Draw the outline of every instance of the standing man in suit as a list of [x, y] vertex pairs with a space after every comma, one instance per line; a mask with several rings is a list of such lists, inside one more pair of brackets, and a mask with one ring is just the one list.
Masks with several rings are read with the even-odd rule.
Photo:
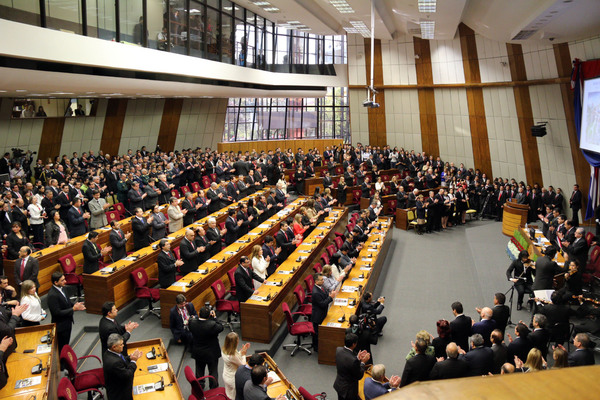
[[59, 353], [65, 345], [69, 344], [72, 326], [74, 322], [73, 315], [75, 311], [85, 311], [84, 303], [80, 302], [73, 304], [68, 297], [65, 291], [66, 280], [62, 272], [57, 271], [52, 274], [51, 279], [53, 287], [49, 290], [47, 297], [48, 307], [50, 311], [52, 318], [51, 322], [56, 324], [56, 336], [58, 341]]
[[14, 276], [18, 291], [20, 294], [20, 287], [23, 281], [30, 280], [35, 283], [37, 288], [40, 286], [38, 281], [39, 265], [38, 260], [31, 256], [31, 248], [27, 246], [22, 246], [19, 251], [19, 259], [15, 260]]
[[131, 219], [131, 224], [133, 236], [134, 246], [134, 251], [141, 249], [150, 245], [150, 238], [149, 234], [150, 230], [150, 225], [153, 220], [152, 214], [147, 220], [143, 216], [143, 210], [138, 207], [134, 210], [135, 212], [135, 217]]
[[289, 256], [296, 248], [298, 241], [292, 233], [290, 233], [288, 227], [289, 227], [288, 223], [283, 219], [280, 224], [280, 230], [275, 236], [278, 247], [282, 249], [278, 257], [280, 263], [286, 260]]
[[460, 358], [466, 361], [469, 367], [467, 376], [477, 376], [488, 375], [491, 371], [493, 367], [493, 352], [491, 348], [484, 346], [484, 338], [479, 334], [474, 334], [471, 339], [472, 346], [468, 354], [463, 348], [459, 351], [461, 354]]
[[314, 277], [315, 284], [312, 291], [312, 310], [311, 319], [314, 330], [312, 346], [315, 351], [318, 351], [318, 326], [322, 323], [326, 316], [328, 311], [329, 306], [339, 291], [334, 290], [329, 293], [323, 288], [324, 278], [323, 274], [317, 273]]
[[139, 186], [139, 182], [134, 181], [131, 185], [131, 189], [129, 190], [127, 195], [129, 202], [129, 209], [134, 210], [139, 207], [139, 208], [144, 209], [144, 198], [147, 197], [147, 193], [142, 193]]
[[223, 207], [223, 203], [222, 199], [224, 194], [217, 192], [218, 187], [217, 183], [213, 182], [210, 187], [207, 191], [206, 194], [211, 203], [208, 206], [208, 213], [213, 213], [219, 210]]
[[573, 352], [569, 353], [568, 358], [568, 363], [569, 367], [591, 365], [595, 365], [594, 351], [590, 347], [590, 339], [588, 333], [579, 333], [574, 337], [573, 343], [576, 348]]
[[158, 270], [158, 279], [161, 288], [166, 289], [176, 281], [176, 269], [185, 263], [181, 260], [177, 260], [173, 253], [171, 251], [171, 245], [169, 241], [165, 239], [161, 239], [159, 243], [160, 252], [157, 258]]
[[72, 238], [83, 235], [87, 232], [86, 220], [90, 218], [90, 214], [88, 212], [84, 212], [81, 206], [81, 199], [77, 197], [73, 197], [72, 206], [68, 211], [68, 218], [67, 222], [70, 233]]
[[264, 240], [262, 247], [263, 253], [264, 258], [269, 257], [269, 265], [267, 268], [267, 276], [268, 276], [275, 272], [276, 269], [279, 262], [279, 255], [281, 251], [281, 248], [276, 246], [276, 241], [271, 235], [267, 235]]
[[365, 363], [370, 358], [370, 354], [365, 349], [355, 354], [354, 351], [358, 343], [358, 335], [351, 333], [347, 333], [345, 337], [345, 343], [343, 347], [337, 347], [336, 352], [336, 378], [333, 386], [338, 395], [338, 400], [359, 400], [358, 385], [364, 374], [366, 368]]
[[532, 323], [534, 329], [528, 336], [529, 341], [532, 343], [533, 347], [538, 349], [541, 353], [543, 358], [546, 359], [548, 352], [548, 344], [550, 337], [550, 331], [546, 329], [547, 323], [547, 319], [545, 315], [541, 314], [534, 314], [533, 318]]
[[211, 257], [215, 255], [221, 251], [222, 247], [222, 235], [226, 234], [227, 229], [220, 230], [216, 225], [216, 220], [213, 216], [208, 219], [208, 228], [206, 232], [206, 236], [209, 242], [210, 247], [209, 248], [209, 254]]
[[193, 223], [195, 219], [196, 215], [196, 211], [200, 208], [200, 204], [195, 204], [192, 198], [193, 196], [191, 192], [187, 192], [185, 195], [185, 198], [181, 204], [182, 209], [187, 211], [183, 219], [183, 226], [187, 226]]
[[458, 347], [454, 342], [450, 342], [446, 347], [446, 352], [447, 358], [442, 361], [438, 361], [433, 367], [428, 378], [431, 380], [436, 380], [460, 378], [467, 376], [468, 368], [467, 362], [458, 358]]
[[568, 255], [568, 262], [576, 260], [578, 261], [580, 266], [586, 266], [587, 264], [588, 254], [589, 248], [586, 240], [584, 236], [585, 234], [585, 228], [580, 227], [575, 230], [575, 238], [572, 243], [567, 246], [566, 251]]
[[133, 381], [137, 366], [136, 362], [142, 355], [141, 351], [137, 349], [130, 355], [126, 357], [122, 354], [125, 344], [122, 336], [116, 333], [112, 333], [107, 340], [107, 350], [103, 355], [103, 368], [105, 379], [105, 386], [108, 400], [133, 400]]
[[131, 332], [139, 326], [138, 323], [130, 321], [124, 325], [119, 324], [116, 320], [118, 310], [113, 302], [105, 302], [102, 307], [102, 317], [99, 323], [99, 335], [101, 343], [101, 354], [104, 354], [108, 349], [107, 341], [110, 335], [116, 333], [123, 337], [123, 343], [124, 343], [122, 352], [123, 356], [127, 356], [127, 341], [129, 340]]
[[202, 265], [207, 260], [209, 259], [209, 242], [206, 236], [206, 232], [202, 226], [198, 226], [195, 230], [195, 234], [194, 243], [196, 247], [199, 254], [198, 257], [198, 266]]
[[179, 199], [175, 197], [170, 197], [170, 204], [167, 210], [167, 213], [169, 221], [169, 232], [173, 233], [183, 228], [183, 219], [188, 211], [186, 210], [181, 210], [179, 203]]
[[573, 215], [572, 219], [575, 227], [579, 227], [579, 212], [582, 207], [582, 195], [579, 189], [579, 185], [575, 184], [573, 187], [573, 191], [571, 197], [569, 201], [570, 207], [572, 209]]
[[457, 301], [457, 302], [452, 303], [451, 307], [455, 318], [454, 320], [450, 322], [451, 333], [451, 337], [452, 341], [456, 343], [462, 350], [468, 349], [468, 339], [470, 335], [471, 330], [472, 322], [471, 318], [463, 314], [463, 307], [462, 303]]
[[84, 259], [83, 269], [83, 273], [92, 274], [99, 270], [99, 261], [103, 259], [105, 255], [109, 253], [112, 249], [109, 245], [102, 249], [97, 243], [98, 233], [97, 231], [91, 231], [88, 235], [82, 246], [82, 251]]
[[480, 312], [481, 320], [473, 324], [471, 330], [471, 334], [480, 334], [483, 338], [484, 342], [484, 346], [488, 347], [492, 347], [491, 338], [491, 334], [494, 329], [496, 329], [496, 323], [493, 319], [493, 313], [492, 309], [488, 307], [484, 307]]
[[110, 206], [104, 199], [100, 197], [100, 192], [95, 189], [92, 193], [92, 199], [88, 203], [88, 207], [91, 214], [89, 225], [90, 229], [95, 229], [100, 228], [108, 224], [106, 215], [106, 211]]
[[55, 204], [59, 205], [59, 211], [62, 221], [68, 221], [68, 212], [71, 207], [71, 202], [73, 198], [69, 192], [69, 187], [66, 183], [61, 186], [61, 192], [56, 196], [55, 200]]
[[189, 347], [192, 343], [192, 334], [189, 329], [189, 324], [190, 318], [197, 317], [197, 313], [192, 303], [188, 303], [185, 296], [182, 294], [176, 295], [176, 305], [170, 309], [170, 328], [174, 338], [177, 343], [182, 343]]
[[[214, 376], [215, 380], [208, 381], [211, 389], [218, 387], [218, 361], [221, 356], [221, 351], [218, 338], [219, 333], [223, 331], [223, 325], [217, 320], [215, 312], [207, 307], [202, 307], [199, 312], [199, 318], [189, 320], [189, 329], [192, 335], [192, 356], [195, 360], [196, 366], [195, 377], [200, 377], [205, 375], [205, 370], [208, 366], [208, 375]], [[199, 383], [203, 386], [203, 382]]]
[[245, 400], [244, 395], [244, 387], [247, 381], [251, 381], [251, 371], [255, 366], [264, 364], [264, 359], [262, 355], [255, 353], [250, 356], [246, 364], [242, 364], [236, 371], [235, 376], [235, 383], [236, 395], [235, 400]]
[[[492, 318], [496, 323], [496, 328], [502, 332], [502, 335], [504, 335], [505, 330], [508, 320], [510, 313], [509, 307], [505, 305], [506, 296], [500, 292], [499, 293], [495, 293], [493, 303], [494, 301], [494, 306], [492, 309]], [[476, 308], [476, 310], [480, 315], [483, 310], [482, 308]]]
[[197, 269], [199, 264], [198, 261], [200, 252], [205, 250], [197, 247], [194, 240], [195, 233], [192, 229], [188, 228], [185, 232], [185, 237], [180, 243], [180, 254], [183, 264], [180, 270], [182, 275], [185, 275]]
[[236, 212], [234, 208], [229, 208], [228, 212], [228, 216], [226, 220], [225, 226], [227, 230], [225, 237], [225, 245], [228, 246], [234, 242], [239, 238], [239, 233], [241, 229], [241, 225], [245, 221], [241, 220], [236, 221], [235, 216]]
[[240, 259], [240, 263], [234, 274], [236, 289], [236, 297], [240, 303], [244, 302], [253, 295], [255, 291], [254, 288], [253, 279], [261, 283], [265, 281], [253, 271], [250, 269], [251, 263], [250, 259], [246, 256], [242, 256]]
[[553, 279], [555, 275], [565, 271], [555, 263], [553, 259], [557, 251], [554, 246], [548, 246], [544, 252], [544, 256], [537, 259], [535, 265], [535, 280], [533, 284], [533, 290], [548, 290], [553, 289]]
[[516, 356], [522, 360], [526, 360], [528, 354], [532, 347], [532, 343], [528, 340], [528, 336], [530, 332], [526, 325], [519, 321], [515, 328], [515, 333], [516, 337], [514, 340], [510, 334], [507, 334], [509, 341], [507, 348], [507, 362], [514, 365], [514, 357]]
[[414, 344], [416, 355], [407, 360], [405, 366], [402, 376], [400, 386], [402, 387], [417, 381], [424, 381], [428, 380], [431, 372], [436, 362], [435, 356], [425, 354], [427, 347], [427, 343], [422, 339], [418, 339]]
[[112, 261], [115, 262], [125, 257], [126, 255], [126, 244], [132, 233], [128, 232], [126, 235], [119, 227], [119, 223], [116, 221], [111, 221], [110, 225], [112, 229], [109, 235], [109, 241], [111, 245], [112, 249]]
[[382, 364], [375, 364], [372, 369], [371, 377], [365, 379], [363, 392], [365, 400], [370, 400], [386, 394], [391, 391], [397, 390], [400, 383], [400, 377], [395, 375], [391, 376], [388, 382], [385, 382], [386, 379], [385, 374], [385, 366]]

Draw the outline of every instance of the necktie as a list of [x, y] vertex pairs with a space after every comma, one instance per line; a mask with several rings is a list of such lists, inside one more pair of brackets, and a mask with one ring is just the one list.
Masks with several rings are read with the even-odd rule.
[[120, 357], [126, 364], [127, 362], [124, 356], [120, 353], [119, 354]]
[[25, 263], [25, 259], [22, 259], [20, 271], [20, 279], [23, 280], [23, 276], [26, 262]]
[[193, 250], [195, 250], [195, 246], [194, 243], [188, 240], [188, 241], [192, 247]]

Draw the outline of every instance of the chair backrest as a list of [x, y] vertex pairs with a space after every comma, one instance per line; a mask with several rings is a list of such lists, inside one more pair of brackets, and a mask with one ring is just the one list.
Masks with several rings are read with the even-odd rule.
[[63, 377], [60, 381], [57, 388], [57, 395], [59, 400], [77, 400], [77, 392], [71, 382], [67, 377]]
[[594, 237], [594, 234], [591, 232], [587, 232], [585, 238], [587, 242], [588, 246], [591, 246], [592, 241]]
[[294, 324], [294, 323], [290, 308], [286, 302], [283, 302], [282, 305], [282, 309], [285, 316], [288, 329], [289, 332]]
[[225, 298], [226, 292], [226, 288], [224, 284], [221, 279], [217, 279], [214, 283], [211, 284], [211, 288], [217, 300], [221, 300]]
[[190, 188], [187, 186], [181, 186], [180, 188], [183, 195], [187, 194], [186, 193], [190, 192]]
[[[196, 193], [200, 191], [201, 189], [201, 187], [199, 183], [197, 182], [192, 182], [191, 184], [191, 188], [194, 193]], [[208, 178], [205, 176], [203, 177], [203, 181], [204, 183], [204, 178]]]
[[172, 250], [177, 259], [179, 260], [181, 259], [180, 252], [180, 247], [178, 246], [172, 249]]
[[317, 398], [308, 392], [304, 387], [300, 386], [298, 389], [300, 393], [304, 400], [317, 400]]
[[131, 276], [134, 282], [135, 287], [146, 287], [146, 286], [148, 282], [148, 277], [146, 272], [144, 268], [140, 267], [131, 272]]
[[114, 205], [114, 210], [118, 212], [121, 216], [124, 216], [126, 212], [126, 209], [122, 202], [121, 204], [120, 202], [115, 204]]
[[225, 222], [221, 222], [220, 224], [219, 222], [219, 226], [221, 230], [225, 229]]
[[60, 360], [67, 370], [68, 374], [71, 379], [74, 379], [77, 374], [77, 366], [78, 358], [75, 353], [73, 349], [68, 345], [64, 345], [60, 353]]
[[384, 186], [383, 190], [383, 194], [385, 195], [389, 195], [391, 191], [390, 187], [388, 186]]
[[210, 177], [211, 182], [216, 182], [217, 178], [216, 173], [212, 173], [211, 172]]
[[392, 211], [396, 211], [395, 210], [397, 206], [397, 200], [389, 200], [388, 203], [388, 209]]
[[336, 166], [335, 169], [335, 174], [338, 175], [343, 175], [343, 167], [341, 166]]
[[235, 272], [237, 268], [238, 267], [234, 267], [227, 271], [227, 274], [230, 281], [231, 288], [233, 288], [236, 286], [235, 279]]
[[305, 300], [305, 296], [306, 297], [301, 285], [299, 283], [294, 290], [294, 293], [297, 299], [299, 305], [300, 305], [304, 304]]
[[107, 222], [109, 223], [112, 221], [118, 221], [120, 218], [120, 214], [116, 211], [109, 211], [105, 213], [105, 214], [107, 218]]
[[179, 198], [181, 197], [179, 191], [175, 189], [172, 189], [171, 192], [171, 196], [174, 197]]
[[308, 293], [312, 293], [312, 292], [314, 285], [314, 280], [312, 275], [308, 275], [304, 280], [307, 290]]
[[209, 176], [203, 176], [202, 179], [202, 184], [205, 189], [207, 189], [209, 188], [211, 184], [211, 180], [210, 180]]
[[321, 273], [322, 271], [322, 267], [321, 263], [315, 263], [312, 268], [313, 268], [314, 272], [317, 273]]
[[199, 383], [193, 371], [190, 367], [191, 366], [186, 366], [184, 370], [185, 377], [188, 382], [190, 383], [192, 391], [192, 395], [199, 399], [204, 399], [204, 395], [202, 387]]
[[329, 257], [332, 257], [333, 255], [337, 250], [334, 244], [327, 246], [326, 250], [329, 255]]
[[335, 238], [334, 241], [337, 248], [338, 249], [340, 249], [342, 247], [343, 243], [344, 242], [342, 238], [338, 236], [338, 237]]
[[387, 182], [391, 180], [391, 176], [389, 175], [381, 175], [382, 180], [383, 182]]
[[415, 211], [411, 210], [407, 212], [407, 219], [410, 221], [414, 220], [415, 218], [414, 212]]
[[59, 258], [58, 260], [62, 267], [64, 275], [65, 274], [74, 274], [76, 269], [77, 264], [76, 263], [72, 255], [68, 254], [64, 256]]
[[330, 262], [329, 256], [327, 252], [324, 252], [320, 257], [324, 264], [329, 264]]
[[595, 264], [598, 259], [600, 255], [600, 246], [594, 246], [591, 253], [590, 258], [590, 263]]

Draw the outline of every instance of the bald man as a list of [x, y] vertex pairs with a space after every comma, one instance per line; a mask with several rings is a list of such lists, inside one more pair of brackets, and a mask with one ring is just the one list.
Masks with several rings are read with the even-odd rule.
[[491, 334], [494, 329], [496, 329], [496, 322], [492, 319], [493, 313], [492, 309], [488, 307], [484, 307], [481, 311], [480, 315], [482, 319], [478, 322], [473, 324], [471, 330], [471, 335], [479, 333], [484, 339], [484, 347], [492, 347]]
[[446, 346], [446, 353], [447, 357], [445, 361], [441, 356], [433, 367], [430, 373], [430, 379], [433, 380], [460, 378], [467, 376], [468, 368], [467, 362], [458, 358], [459, 353], [458, 351], [458, 347], [453, 341]]

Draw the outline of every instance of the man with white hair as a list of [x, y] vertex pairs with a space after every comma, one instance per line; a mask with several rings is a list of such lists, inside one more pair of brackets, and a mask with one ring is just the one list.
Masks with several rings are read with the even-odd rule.
[[223, 208], [223, 194], [217, 191], [218, 186], [214, 181], [206, 192], [206, 195], [211, 201], [208, 207], [208, 213], [211, 214]]
[[580, 227], [575, 230], [575, 240], [567, 246], [566, 250], [568, 257], [569, 262], [576, 260], [578, 261], [580, 266], [583, 267], [587, 265], [588, 253], [589, 248], [584, 236], [585, 236], [585, 228]]
[[220, 230], [216, 224], [216, 220], [213, 216], [208, 219], [208, 227], [206, 231], [206, 237], [209, 242], [209, 253], [211, 257], [220, 252], [222, 248], [222, 237], [227, 231], [227, 229]]
[[370, 400], [388, 393], [389, 392], [398, 389], [400, 382], [400, 377], [396, 375], [391, 376], [388, 382], [385, 382], [385, 366], [382, 364], [377, 364], [372, 367], [371, 377], [365, 379], [364, 386], [364, 396], [365, 400]]
[[471, 330], [472, 335], [476, 334], [480, 334], [483, 338], [484, 342], [484, 346], [488, 347], [492, 347], [491, 338], [491, 334], [494, 329], [496, 329], [496, 322], [492, 318], [493, 314], [493, 310], [488, 307], [483, 307], [480, 314], [481, 318], [479, 322], [473, 324]]

